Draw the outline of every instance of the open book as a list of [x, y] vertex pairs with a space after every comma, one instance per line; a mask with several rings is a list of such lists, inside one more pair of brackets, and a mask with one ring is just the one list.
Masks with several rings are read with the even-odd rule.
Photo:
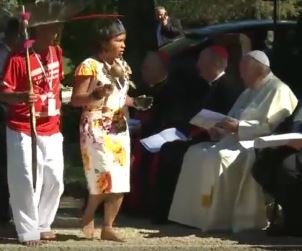
[[217, 123], [222, 121], [227, 118], [229, 117], [225, 115], [220, 113], [214, 112], [210, 110], [204, 109], [203, 109], [198, 113], [190, 120], [190, 124], [203, 128], [208, 129], [212, 128]]
[[149, 152], [154, 153], [158, 152], [163, 144], [167, 142], [171, 142], [177, 140], [187, 141], [188, 139], [187, 137], [175, 128], [171, 128], [164, 130], [159, 133], [143, 139], [139, 141], [142, 143], [142, 144]]
[[266, 136], [255, 139], [254, 144], [254, 148], [260, 148], [273, 147], [282, 146], [287, 144], [290, 143], [291, 140], [302, 140], [302, 134], [298, 133], [289, 133], [287, 134], [283, 134]]

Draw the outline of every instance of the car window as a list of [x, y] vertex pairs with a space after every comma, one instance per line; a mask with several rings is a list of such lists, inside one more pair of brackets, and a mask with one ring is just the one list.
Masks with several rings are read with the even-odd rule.
[[[273, 23], [268, 23], [264, 25], [257, 24], [253, 26], [234, 28], [232, 33], [227, 32], [221, 33], [217, 32], [209, 36], [198, 32], [191, 34], [181, 39], [176, 43], [169, 45], [172, 50], [167, 50], [170, 54], [174, 72], [172, 75], [176, 73], [183, 75], [195, 68], [198, 56], [201, 50], [212, 43], [217, 43], [223, 45], [227, 45], [230, 56], [229, 65], [227, 71], [233, 80], [240, 82], [239, 75], [239, 62], [242, 55], [250, 50], [262, 50], [270, 57], [272, 71], [283, 81], [290, 86], [298, 97], [302, 97], [302, 74], [300, 74], [302, 57], [302, 32], [299, 33], [297, 29], [300, 27], [293, 23], [280, 23], [275, 32]], [[234, 46], [236, 40], [236, 36], [240, 38], [244, 41], [241, 45], [241, 54], [238, 47]], [[231, 44], [230, 40], [231, 36], [234, 40]]]
[[272, 30], [267, 30], [267, 33], [265, 41], [266, 47], [270, 49], [271, 50], [272, 50], [274, 42], [274, 36], [275, 38], [274, 31]]
[[244, 33], [250, 38], [252, 47], [252, 50], [259, 50], [266, 51], [269, 49], [267, 44], [268, 32], [269, 30], [265, 28], [255, 28], [253, 29], [245, 30]]

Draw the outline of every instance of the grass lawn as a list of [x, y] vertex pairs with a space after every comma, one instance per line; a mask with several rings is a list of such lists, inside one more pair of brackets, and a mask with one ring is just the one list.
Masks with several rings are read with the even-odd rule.
[[[63, 105], [62, 110], [62, 131], [64, 138], [64, 154], [65, 166], [64, 179], [65, 189], [64, 194], [69, 195], [75, 197], [83, 197], [86, 193], [86, 181], [83, 170], [82, 165], [79, 142], [79, 138], [78, 129], [79, 122], [80, 110], [74, 108], [69, 105]], [[65, 77], [62, 84], [65, 86], [72, 86], [74, 71], [75, 67], [70, 58], [63, 57], [63, 68]]]
[[86, 181], [83, 170], [80, 150], [79, 139], [79, 126], [80, 110], [72, 107], [68, 105], [63, 105], [62, 110], [62, 131], [64, 138], [64, 149], [65, 171], [64, 176], [65, 190], [64, 194], [76, 197], [83, 197], [86, 193]]
[[64, 179], [65, 189], [64, 194], [76, 198], [83, 198], [86, 194], [86, 181], [83, 169], [82, 164], [79, 145], [78, 143], [65, 143], [64, 146], [65, 169], [64, 175]]
[[63, 81], [63, 85], [66, 86], [72, 86], [72, 84], [74, 72], [75, 67], [70, 58], [64, 57], [63, 58], [63, 68], [65, 77]]

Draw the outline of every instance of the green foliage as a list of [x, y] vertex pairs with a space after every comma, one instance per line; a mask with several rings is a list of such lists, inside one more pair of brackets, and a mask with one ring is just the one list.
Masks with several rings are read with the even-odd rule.
[[[72, 76], [74, 69], [82, 60], [91, 55], [91, 46], [94, 32], [96, 24], [102, 20], [99, 19], [90, 19], [84, 20], [72, 21], [65, 24], [63, 35], [61, 41], [61, 45], [64, 50], [65, 60], [65, 66], [68, 71], [65, 75], [64, 85], [70, 85], [73, 77]], [[90, 3], [85, 10], [77, 15], [83, 15], [95, 13], [100, 14], [113, 13], [117, 13], [118, 0], [90, 0]]]
[[5, 26], [6, 22], [9, 17], [14, 15], [15, 10], [18, 3], [17, 4], [17, 0], [0, 0], [0, 30], [3, 30]]
[[17, 0], [0, 0], [0, 8], [3, 9], [7, 10], [11, 10], [15, 8], [17, 6], [18, 2]]
[[[219, 0], [156, 0], [157, 4], [165, 6], [170, 13], [171, 14], [181, 19], [184, 24], [188, 26], [192, 26], [204, 24], [223, 22], [231, 20], [258, 18], [272, 18], [273, 6], [273, 2], [258, 0]], [[284, 0], [280, 2], [279, 14], [281, 18], [290, 18], [298, 16], [300, 8], [299, 4], [299, 0]]]

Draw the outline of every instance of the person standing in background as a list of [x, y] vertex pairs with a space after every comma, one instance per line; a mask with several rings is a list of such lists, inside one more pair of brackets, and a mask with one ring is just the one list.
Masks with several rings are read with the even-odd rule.
[[173, 39], [182, 34], [183, 32], [182, 26], [180, 20], [170, 17], [167, 12], [164, 6], [158, 6], [155, 8], [155, 12], [157, 23], [157, 28], [156, 33], [157, 35], [158, 47], [160, 47], [165, 44], [169, 42]]
[[[4, 154], [0, 154], [0, 198], [1, 202], [0, 211], [0, 225], [4, 225], [9, 222], [10, 218], [11, 218], [9, 210], [9, 196], [7, 180], [7, 170], [6, 147], [6, 139], [5, 132], [6, 124], [5, 126], [6, 114], [7, 109], [5, 104], [0, 103], [0, 152]], [[4, 37], [0, 45], [0, 76], [2, 81], [4, 66], [11, 51], [15, 51], [18, 47], [20, 41], [19, 37], [19, 33], [20, 25], [19, 20], [15, 18], [10, 18], [7, 23], [5, 29], [4, 33]]]
[[15, 50], [18, 48], [20, 41], [20, 23], [18, 19], [16, 18], [10, 18], [7, 23], [4, 33], [4, 37], [0, 44], [0, 76], [2, 80], [4, 67], [7, 58], [10, 52]]

